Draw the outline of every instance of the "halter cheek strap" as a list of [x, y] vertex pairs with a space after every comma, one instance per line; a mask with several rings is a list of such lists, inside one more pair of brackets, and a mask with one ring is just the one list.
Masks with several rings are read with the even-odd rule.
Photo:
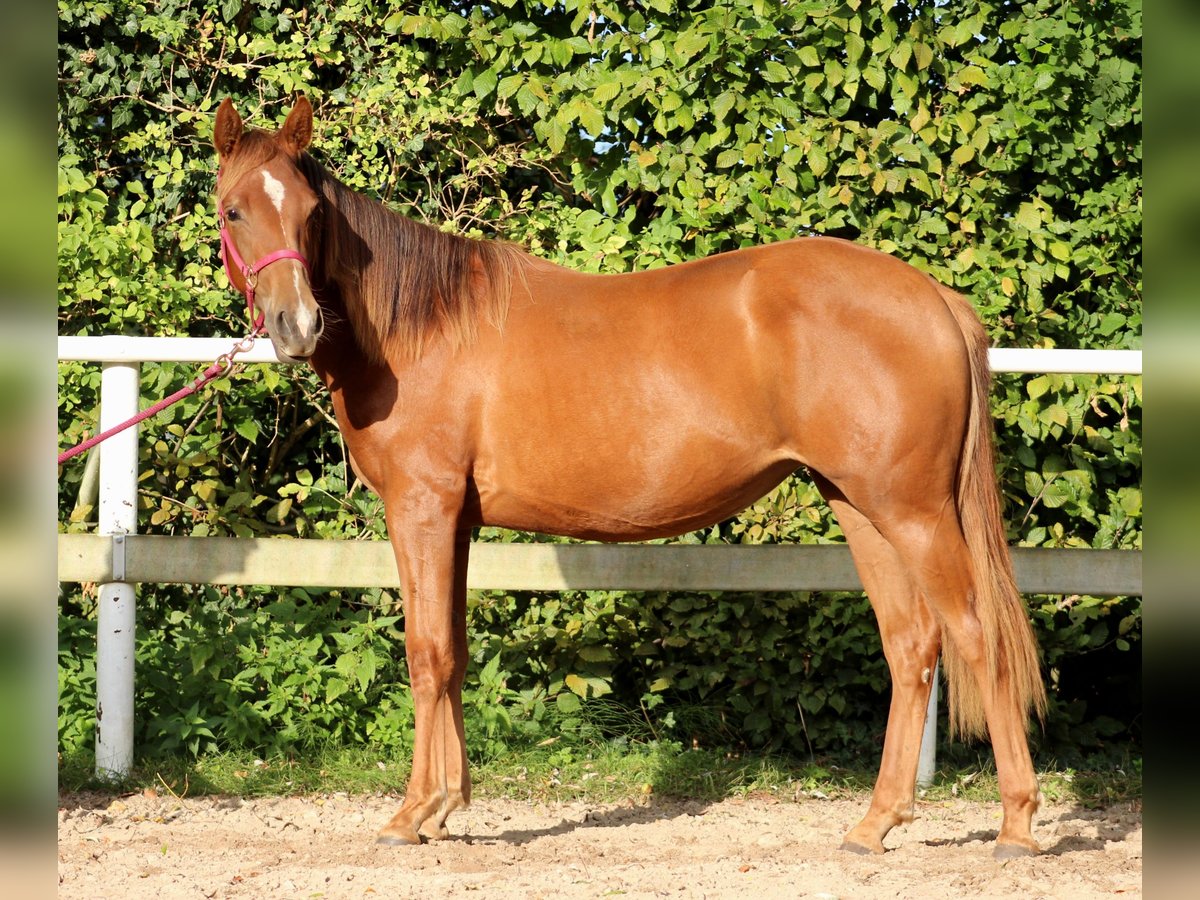
[[255, 298], [258, 274], [270, 264], [285, 259], [294, 259], [302, 264], [311, 281], [311, 270], [307, 259], [298, 251], [286, 248], [271, 252], [259, 259], [252, 265], [247, 265], [239, 253], [228, 231], [223, 205], [218, 202], [218, 217], [220, 232], [220, 257], [231, 284], [235, 284], [233, 277], [234, 267], [241, 273], [245, 285], [243, 292], [246, 298], [248, 314], [253, 326], [255, 334], [264, 332], [264, 314], [256, 313]]

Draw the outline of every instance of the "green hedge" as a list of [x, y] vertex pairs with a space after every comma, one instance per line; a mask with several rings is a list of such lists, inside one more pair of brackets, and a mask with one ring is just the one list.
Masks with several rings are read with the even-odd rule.
[[[1139, 3], [780, 3], [740, 0], [720, 4], [515, 3], [303, 4], [201, 0], [59, 3], [59, 333], [240, 335], [241, 302], [218, 272], [211, 114], [227, 95], [254, 124], [278, 123], [300, 90], [317, 105], [316, 151], [343, 180], [414, 217], [479, 236], [503, 236], [564, 264], [602, 272], [644, 268], [803, 233], [837, 234], [893, 252], [971, 296], [998, 346], [1139, 347], [1141, 330], [1141, 23]], [[471, 649], [485, 686], [470, 694], [479, 732], [494, 748], [533, 727], [574, 727], [607, 703], [634, 711], [657, 731], [815, 752], [856, 752], [872, 746], [882, 729], [888, 678], [865, 600], [847, 595], [728, 596], [513, 593], [474, 598]], [[403, 742], [408, 724], [398, 632], [375, 592], [276, 593], [251, 589], [143, 589], [139, 645], [139, 745], [153, 753], [231, 744], [280, 749], [321, 740]], [[347, 481], [342, 447], [317, 380], [302, 371], [258, 367], [227, 377], [143, 427], [139, 530], [152, 533], [381, 537], [379, 501]], [[993, 396], [1011, 542], [1030, 546], [1141, 547], [1141, 378], [1000, 375]], [[1041, 750], [1059, 756], [1140, 745], [1140, 600], [1042, 596], [1031, 600], [1053, 698]], [[801, 474], [738, 518], [681, 540], [712, 542], [822, 542], [841, 534]], [[61, 745], [70, 749], [90, 742], [92, 598], [74, 591], [61, 600]], [[96, 428], [97, 367], [71, 363], [59, 366], [60, 443], [66, 446]], [[89, 529], [95, 511], [76, 502], [83, 466], [71, 464], [60, 474], [60, 520], [68, 530]], [[195, 374], [190, 366], [146, 365], [145, 394], [167, 393]], [[485, 530], [482, 540], [529, 539]]]
[[[629, 731], [706, 747], [749, 746], [840, 758], [859, 756], [881, 740], [886, 721], [888, 677], [869, 605], [861, 595], [817, 594], [567, 593], [542, 596], [518, 592], [472, 595], [469, 627], [471, 656], [466, 705], [472, 752], [489, 754], [546, 738], [629, 737]], [[388, 595], [292, 590], [272, 597], [214, 588], [166, 590], [141, 589], [137, 660], [137, 747], [149, 755], [234, 747], [284, 753], [342, 743], [406, 749], [410, 740], [411, 708], [403, 659], [402, 623]], [[1095, 755], [1122, 757], [1140, 748], [1140, 656], [1140, 616], [1137, 602], [1080, 599], [1067, 609], [1061, 599], [1049, 599], [1035, 608], [1035, 621], [1053, 682], [1051, 715], [1033, 741], [1042, 758], [1071, 763]], [[95, 623], [87, 600], [81, 610], [67, 609], [60, 617], [60, 748], [67, 753], [86, 752], [93, 742]]]

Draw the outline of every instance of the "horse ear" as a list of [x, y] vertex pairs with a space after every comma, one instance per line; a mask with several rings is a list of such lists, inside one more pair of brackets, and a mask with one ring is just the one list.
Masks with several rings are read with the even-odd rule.
[[234, 108], [231, 99], [227, 97], [221, 103], [217, 113], [213, 139], [214, 145], [219, 155], [223, 157], [228, 156], [234, 149], [241, 138], [244, 130], [242, 119]]
[[279, 138], [287, 148], [297, 155], [305, 150], [311, 142], [313, 126], [312, 122], [313, 114], [311, 104], [304, 95], [299, 95], [293, 107], [280, 131]]

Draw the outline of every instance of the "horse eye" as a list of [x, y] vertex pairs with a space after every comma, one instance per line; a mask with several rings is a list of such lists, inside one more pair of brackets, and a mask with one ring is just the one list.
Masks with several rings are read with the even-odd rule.
[[226, 213], [226, 218], [230, 221], [237, 221], [241, 218], [240, 214], [237, 209], [231, 208]]

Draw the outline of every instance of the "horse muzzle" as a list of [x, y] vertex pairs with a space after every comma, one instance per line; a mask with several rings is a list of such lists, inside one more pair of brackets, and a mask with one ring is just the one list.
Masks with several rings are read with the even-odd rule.
[[275, 348], [277, 355], [290, 361], [301, 362], [310, 358], [314, 353], [323, 330], [323, 320], [320, 307], [314, 303], [311, 308], [304, 306], [297, 309], [281, 309], [274, 311], [267, 316], [266, 326], [268, 334]]

